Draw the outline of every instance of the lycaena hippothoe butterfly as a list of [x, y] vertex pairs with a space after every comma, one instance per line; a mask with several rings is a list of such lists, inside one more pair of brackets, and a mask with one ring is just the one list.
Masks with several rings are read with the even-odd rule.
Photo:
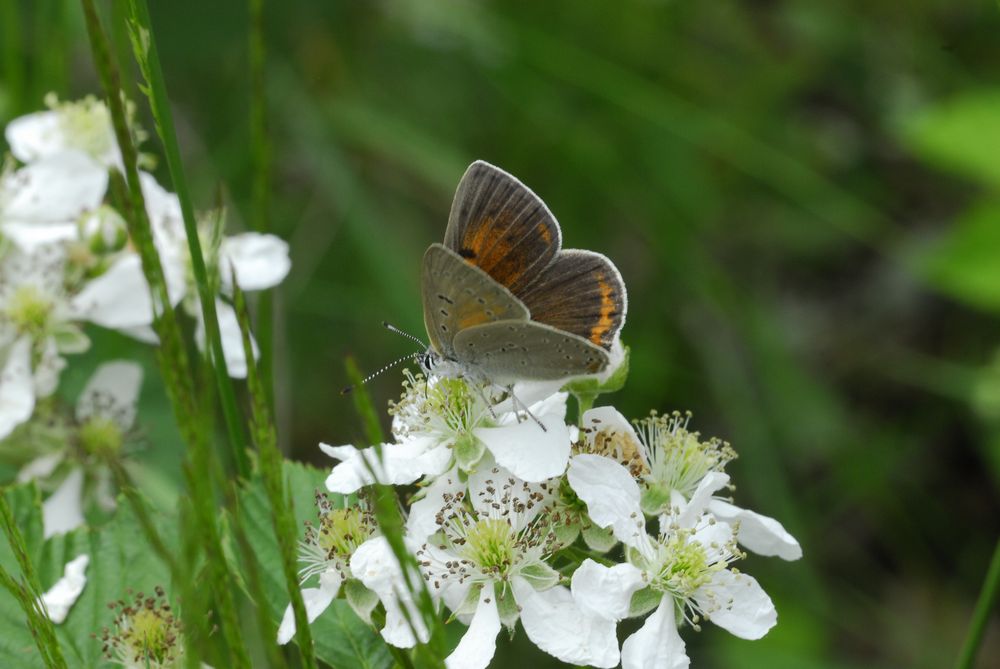
[[626, 289], [617, 268], [604, 255], [584, 250], [561, 250], [561, 232], [558, 223], [543, 201], [512, 175], [481, 160], [470, 165], [459, 183], [450, 214], [444, 244], [433, 243], [424, 255], [422, 273], [424, 318], [431, 345], [424, 362], [431, 370], [443, 375], [472, 374], [502, 385], [517, 380], [554, 380], [603, 372], [609, 364], [609, 352], [624, 323], [626, 312]]

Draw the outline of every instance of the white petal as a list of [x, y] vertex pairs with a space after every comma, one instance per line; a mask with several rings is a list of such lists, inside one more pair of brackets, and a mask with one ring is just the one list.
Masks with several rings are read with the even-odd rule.
[[[518, 481], [512, 472], [485, 459], [469, 476], [467, 483], [469, 493], [468, 498], [479, 517], [499, 518], [511, 524], [512, 529], [516, 532], [524, 528], [547, 508], [546, 502], [552, 498], [552, 489], [546, 484]], [[517, 505], [521, 510], [515, 513], [507, 510]], [[508, 483], [513, 478], [514, 484]]]
[[680, 527], [692, 527], [697, 520], [701, 517], [711, 499], [713, 494], [729, 483], [729, 477], [726, 473], [712, 471], [706, 474], [692, 494], [690, 499], [677, 518], [677, 522]]
[[572, 595], [577, 604], [582, 610], [616, 622], [628, 616], [630, 602], [633, 594], [645, 585], [641, 571], [628, 563], [617, 564], [611, 567], [601, 565], [588, 558], [573, 573], [571, 584]]
[[70, 472], [62, 483], [50, 497], [43, 502], [43, 534], [45, 538], [71, 531], [84, 524], [84, 518], [82, 514], [82, 497], [84, 478], [83, 469], [77, 468]]
[[86, 211], [96, 208], [102, 201], [107, 187], [108, 171], [82, 152], [66, 151], [45, 158], [18, 170], [3, 183], [6, 197], [3, 214], [6, 220], [41, 224], [73, 222]]
[[537, 412], [532, 407], [532, 413], [545, 427], [544, 431], [530, 416], [521, 422], [499, 427], [474, 429], [474, 433], [485, 445], [499, 464], [524, 481], [538, 482], [561, 475], [565, 470], [570, 451], [570, 437], [564, 421], [565, 403], [551, 402], [547, 400], [545, 410]]
[[331, 447], [321, 444], [321, 448], [328, 454], [341, 459], [341, 463], [335, 466], [326, 481], [327, 488], [332, 492], [348, 494], [377, 481], [393, 485], [402, 485], [414, 482], [426, 474], [437, 475], [445, 468], [451, 456], [448, 447], [427, 448], [428, 442], [414, 440], [396, 444], [382, 444], [381, 449], [381, 459], [376, 448], [356, 449], [352, 447]]
[[30, 481], [36, 478], [45, 478], [52, 474], [65, 457], [65, 453], [61, 451], [37, 457], [22, 467], [17, 476], [17, 481], [21, 483]]
[[71, 302], [71, 309], [78, 317], [87, 319], [96, 324], [111, 329], [129, 329], [152, 325], [154, 318], [151, 294], [143, 272], [139, 255], [132, 253], [127, 253], [114, 262], [104, 273], [87, 283]]
[[496, 648], [496, 638], [500, 631], [501, 625], [492, 584], [488, 584], [482, 590], [477, 608], [470, 624], [455, 650], [445, 659], [446, 669], [485, 669], [493, 658]]
[[41, 600], [44, 604], [51, 620], [57, 624], [62, 623], [82, 592], [86, 583], [85, 572], [89, 562], [88, 554], [82, 554], [67, 563], [64, 569], [64, 576], [60, 579], [47, 591], [41, 596]]
[[141, 342], [154, 345], [159, 343], [159, 339], [154, 329], [149, 326], [140, 326], [132, 328], [120, 328], [118, 331]]
[[740, 638], [754, 640], [761, 638], [777, 623], [777, 613], [771, 600], [754, 578], [748, 575], [727, 570], [722, 570], [714, 575], [711, 583], [695, 594], [695, 598], [712, 622]]
[[674, 605], [671, 597], [664, 597], [658, 607], [646, 620], [640, 629], [625, 640], [621, 651], [622, 669], [687, 669], [689, 662], [685, 649], [685, 644], [678, 634], [674, 617]]
[[4, 221], [2, 225], [3, 235], [10, 239], [21, 249], [30, 253], [46, 245], [71, 241], [78, 237], [78, 229], [76, 223], [48, 223]]
[[[326, 610], [339, 593], [342, 577], [336, 569], [329, 569], [320, 576], [320, 588], [305, 588], [301, 590], [306, 611], [308, 622], [312, 623], [322, 612]], [[285, 611], [278, 631], [277, 642], [281, 645], [287, 644], [296, 633], [296, 626], [294, 612], [290, 604]]]
[[[418, 639], [424, 643], [429, 637], [429, 631], [424, 624], [422, 618], [409, 593], [397, 559], [386, 539], [380, 536], [365, 541], [355, 552], [350, 561], [351, 573], [367, 587], [378, 595], [386, 611], [386, 619], [382, 634], [385, 641], [397, 647], [406, 648], [414, 646]], [[407, 541], [408, 548], [413, 548]]]
[[459, 480], [456, 472], [452, 470], [437, 477], [424, 491], [424, 496], [411, 504], [406, 524], [406, 534], [421, 542], [439, 529], [436, 519], [437, 514], [445, 506], [445, 495], [453, 495], [465, 488], [465, 484]]
[[777, 520], [748, 510], [742, 509], [722, 500], [714, 499], [708, 503], [708, 510], [719, 519], [738, 525], [738, 541], [749, 550], [762, 556], [777, 556], [785, 560], [796, 560], [802, 558], [802, 550], [799, 544], [784, 528]]
[[[247, 363], [242, 335], [236, 313], [233, 307], [217, 298], [216, 305], [223, 351], [229, 375], [234, 378], [245, 378], [247, 374]], [[259, 355], [259, 349], [251, 335], [251, 347], [255, 360]]]
[[535, 590], [523, 578], [515, 577], [512, 582], [513, 591], [520, 610], [520, 619], [529, 639], [545, 652], [567, 663], [603, 667], [613, 667], [619, 662], [619, 653], [614, 621], [601, 616], [586, 613], [577, 607], [569, 590], [561, 585], [542, 591]]
[[223, 239], [220, 246], [220, 276], [223, 286], [228, 288], [231, 282], [231, 270], [235, 270], [238, 283], [244, 291], [263, 290], [277, 285], [286, 277], [291, 267], [288, 243], [274, 235], [248, 232]]
[[31, 417], [35, 404], [34, 382], [31, 370], [31, 340], [27, 337], [22, 337], [13, 344], [8, 352], [8, 356], [0, 375], [0, 439], [6, 438], [16, 426], [26, 421]]
[[[57, 388], [60, 375], [66, 364], [66, 360], [59, 355], [59, 350], [54, 337], [49, 336], [42, 344], [41, 358], [36, 361], [33, 370], [34, 392], [37, 397], [42, 398], [50, 396]], [[90, 343], [85, 337], [81, 342], [86, 345], [82, 348], [72, 352], [83, 352]]]
[[571, 457], [568, 473], [568, 480], [575, 493], [587, 504], [589, 517], [600, 527], [611, 527], [617, 539], [630, 546], [635, 546], [640, 536], [645, 536], [644, 518], [640, 505], [640, 490], [632, 475], [618, 462], [602, 456], [590, 454], [582, 454]]
[[47, 155], [59, 151], [63, 148], [62, 135], [57, 114], [52, 111], [40, 111], [12, 119], [5, 129], [5, 136], [10, 147], [11, 153], [22, 162], [30, 162]]
[[123, 430], [127, 430], [133, 426], [143, 375], [142, 367], [137, 363], [129, 361], [119, 360], [103, 364], [94, 372], [81, 394], [77, 404], [76, 413], [77, 420], [82, 422], [95, 415], [115, 420]]

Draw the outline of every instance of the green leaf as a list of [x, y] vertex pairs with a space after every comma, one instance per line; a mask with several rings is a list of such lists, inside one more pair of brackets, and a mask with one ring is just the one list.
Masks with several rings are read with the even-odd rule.
[[969, 93], [923, 110], [906, 121], [903, 127], [904, 139], [921, 155], [930, 162], [977, 180], [992, 187], [1000, 186], [1000, 123], [1000, 88]]
[[[377, 633], [356, 616], [346, 601], [338, 598], [312, 625], [317, 657], [336, 668], [376, 668], [391, 666], [392, 660], [386, 646]], [[246, 534], [261, 568], [262, 586], [268, 600], [263, 603], [276, 621], [281, 619], [289, 600], [281, 564], [281, 557], [277, 540], [273, 530], [271, 511], [261, 475], [255, 473], [241, 495], [241, 516]], [[286, 462], [284, 468], [288, 491], [292, 494], [297, 524], [301, 527], [306, 520], [316, 522], [315, 490], [325, 490], [324, 481], [327, 474], [321, 470], [296, 463]], [[314, 583], [305, 583], [306, 587], [316, 587]]]
[[[157, 585], [164, 587], [171, 599], [169, 572], [147, 543], [142, 528], [123, 499], [114, 517], [100, 532], [85, 528], [43, 540], [41, 501], [34, 484], [14, 487], [5, 493], [23, 535], [28, 553], [32, 557], [42, 588], [48, 590], [63, 574], [65, 564], [83, 553], [91, 557], [86, 572], [86, 586], [64, 622], [56, 626], [57, 635], [69, 667], [115, 667], [102, 657], [101, 642], [91, 636], [110, 626], [116, 613], [106, 606], [113, 601], [133, 598], [129, 591], [151, 593]], [[5, 594], [0, 597], [0, 666], [29, 669], [44, 666], [26, 627], [23, 613], [13, 598]], [[19, 571], [10, 552], [4, 544], [0, 550], [0, 564], [13, 574]], [[174, 596], [171, 600], [174, 605], [179, 603]]]
[[1000, 203], [992, 202], [972, 209], [959, 219], [950, 233], [924, 260], [923, 269], [929, 280], [938, 288], [955, 298], [977, 307], [989, 310], [1000, 310], [1000, 216]]

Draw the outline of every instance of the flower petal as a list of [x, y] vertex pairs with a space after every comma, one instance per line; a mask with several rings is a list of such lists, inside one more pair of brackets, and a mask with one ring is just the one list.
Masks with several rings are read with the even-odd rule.
[[489, 583], [481, 592], [478, 605], [468, 628], [455, 649], [445, 660], [447, 669], [485, 669], [493, 658], [496, 648], [496, 638], [500, 631], [501, 625], [493, 586]]
[[439, 529], [436, 517], [445, 504], [445, 496], [454, 495], [465, 488], [465, 484], [459, 480], [456, 472], [452, 470], [439, 476], [424, 490], [422, 498], [411, 504], [406, 524], [406, 534], [421, 542]]
[[248, 232], [223, 239], [220, 246], [220, 278], [224, 287], [231, 288], [231, 271], [234, 271], [240, 287], [245, 291], [263, 290], [278, 285], [287, 275], [291, 267], [288, 243], [274, 235]]
[[680, 527], [692, 527], [702, 515], [711, 499], [713, 494], [729, 483], [729, 476], [721, 472], [711, 471], [700, 481], [687, 504], [681, 511], [677, 518], [677, 522]]
[[727, 570], [721, 570], [713, 576], [711, 583], [700, 589], [695, 595], [696, 601], [712, 622], [740, 638], [754, 640], [761, 638], [776, 624], [777, 614], [772, 601], [754, 578], [748, 575]]
[[535, 590], [523, 578], [515, 577], [512, 582], [513, 593], [520, 609], [520, 619], [529, 639], [545, 652], [567, 663], [603, 667], [613, 667], [619, 662], [619, 651], [615, 628], [616, 621], [581, 610], [576, 604], [570, 591], [561, 585], [542, 591]]
[[621, 652], [622, 669], [688, 669], [690, 662], [685, 649], [685, 645], [678, 633], [674, 616], [674, 605], [671, 597], [664, 597], [657, 608], [646, 620], [641, 628], [624, 641]]
[[22, 337], [13, 344], [8, 352], [7, 359], [0, 374], [0, 439], [6, 438], [16, 426], [26, 421], [31, 417], [35, 404], [34, 382], [31, 370], [31, 340], [27, 337]]
[[139, 255], [128, 253], [119, 258], [104, 273], [87, 283], [83, 288], [71, 301], [70, 307], [74, 315], [110, 329], [129, 329], [152, 325], [154, 316], [151, 294], [142, 269]]
[[567, 478], [576, 495], [587, 504], [589, 517], [600, 527], [611, 527], [617, 539], [630, 546], [635, 546], [640, 536], [645, 536], [642, 511], [640, 505], [640, 490], [632, 475], [618, 462], [602, 456], [590, 454], [582, 454], [571, 457]]
[[[351, 573], [367, 587], [378, 595], [386, 611], [386, 621], [381, 634], [386, 642], [396, 647], [405, 648], [413, 647], [418, 641], [426, 642], [429, 637], [429, 631], [424, 624], [422, 617], [411, 597], [397, 559], [385, 537], [377, 536], [363, 543], [355, 552], [350, 561]], [[413, 549], [408, 541], [407, 548]]]
[[113, 420], [125, 431], [133, 426], [143, 375], [142, 367], [138, 363], [122, 360], [101, 364], [87, 383], [77, 402], [76, 415], [78, 421], [82, 423], [94, 415]]
[[[320, 588], [305, 588], [301, 590], [306, 611], [308, 623], [312, 623], [322, 612], [326, 610], [339, 593], [343, 578], [336, 569], [329, 569], [320, 575]], [[293, 608], [289, 604], [284, 613], [277, 635], [277, 642], [281, 645], [287, 644], [297, 632]]]
[[27, 482], [37, 478], [45, 478], [52, 474], [65, 457], [65, 453], [62, 450], [37, 457], [22, 467], [18, 473], [16, 480], [20, 483]]
[[534, 407], [543, 406], [544, 411], [537, 411], [533, 406], [532, 414], [545, 426], [545, 430], [529, 417], [505, 426], [475, 429], [474, 433], [485, 445], [499, 464], [524, 481], [539, 482], [561, 475], [565, 470], [570, 451], [570, 437], [564, 421], [566, 404], [557, 397], [555, 401], [546, 401]]
[[62, 149], [61, 134], [58, 115], [52, 111], [39, 111], [16, 118], [10, 121], [5, 130], [5, 137], [12, 153], [20, 162], [31, 162]]
[[734, 525], [738, 523], [738, 542], [754, 553], [765, 556], [776, 556], [786, 560], [796, 560], [802, 558], [802, 550], [797, 540], [785, 530], [781, 523], [774, 519], [748, 510], [742, 509], [722, 500], [714, 499], [708, 503], [708, 511], [718, 518]]
[[52, 495], [43, 502], [43, 534], [44, 538], [71, 531], [84, 524], [84, 518], [82, 512], [82, 498], [84, 478], [83, 469], [77, 468], [71, 471]]
[[65, 151], [45, 158], [20, 169], [4, 181], [5, 200], [3, 212], [5, 220], [38, 224], [75, 222], [84, 212], [96, 208], [101, 202], [107, 189], [108, 171], [81, 151]]
[[347, 494], [378, 481], [384, 484], [401, 485], [412, 483], [426, 474], [436, 475], [442, 472], [450, 459], [450, 450], [446, 447], [427, 448], [429, 442], [422, 440], [413, 440], [400, 443], [380, 445], [381, 459], [376, 448], [356, 449], [352, 447], [331, 447], [324, 444], [319, 445], [327, 454], [342, 460], [340, 464], [336, 465], [326, 481], [327, 488], [332, 492]]
[[630, 602], [633, 594], [645, 585], [641, 571], [629, 563], [617, 564], [611, 567], [607, 567], [587, 558], [573, 573], [571, 584], [572, 595], [578, 606], [584, 611], [616, 622], [628, 616]]
[[82, 554], [67, 563], [64, 569], [64, 576], [60, 579], [47, 591], [40, 598], [44, 604], [51, 620], [57, 624], [62, 623], [82, 592], [86, 583], [85, 572], [89, 562], [88, 554]]

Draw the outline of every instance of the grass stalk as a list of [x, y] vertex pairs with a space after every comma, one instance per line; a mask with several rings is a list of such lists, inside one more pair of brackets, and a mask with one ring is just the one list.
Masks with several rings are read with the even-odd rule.
[[[247, 379], [251, 402], [251, 433], [260, 456], [260, 468], [272, 513], [272, 522], [279, 546], [283, 571], [296, 624], [296, 637], [303, 664], [307, 669], [316, 669], [317, 665], [311, 632], [298, 578], [297, 563], [298, 538], [291, 496], [286, 493], [283, 474], [283, 459], [277, 445], [277, 437], [261, 378], [254, 364], [249, 363]], [[237, 284], [234, 272], [232, 279], [235, 309], [242, 334], [244, 348], [248, 360], [253, 360], [249, 316], [244, 294]]]
[[973, 669], [976, 656], [992, 611], [995, 607], [1000, 593], [1000, 540], [998, 540], [980, 592], [967, 635], [960, 652], [958, 661], [956, 665], [956, 669]]
[[0, 493], [0, 521], [11, 550], [17, 560], [23, 581], [19, 583], [4, 568], [0, 567], [0, 582], [17, 600], [25, 614], [29, 628], [44, 662], [46, 666], [55, 669], [61, 669], [67, 666], [62, 654], [53, 625], [40, 601], [41, 588], [28, 554], [24, 540], [5, 496]]
[[18, 0], [0, 0], [0, 26], [3, 30], [3, 77], [10, 101], [10, 110], [12, 115], [22, 112], [25, 106], [25, 56], [22, 40], [22, 26]]
[[227, 368], [221, 339], [213, 286], [202, 250], [195, 214], [182, 163], [168, 95], [146, 0], [128, 0], [128, 25], [135, 56], [145, 81], [143, 91], [149, 99], [158, 134], [162, 143], [174, 189], [178, 197], [190, 253], [191, 266], [197, 288], [206, 337], [206, 343], [210, 350], [221, 404], [238, 474], [245, 479], [250, 473], [249, 461], [246, 451], [246, 437], [234, 390]]

